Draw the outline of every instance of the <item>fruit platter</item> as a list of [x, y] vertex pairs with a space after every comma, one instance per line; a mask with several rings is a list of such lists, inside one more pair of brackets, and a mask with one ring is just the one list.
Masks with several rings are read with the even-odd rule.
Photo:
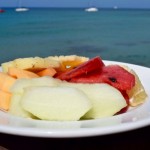
[[[13, 129], [19, 126], [22, 130], [17, 134], [30, 135], [29, 130], [33, 129], [31, 127], [43, 129], [40, 133], [31, 131], [32, 135], [45, 136], [58, 136], [58, 130], [52, 134], [49, 134], [49, 129], [62, 129], [62, 127], [68, 130], [74, 128], [78, 129], [89, 128], [106, 128], [111, 125], [115, 127], [125, 122], [136, 121], [138, 113], [138, 118], [141, 118], [149, 116], [149, 112], [143, 113], [139, 116], [140, 112], [144, 112], [147, 107], [149, 90], [145, 89], [145, 85], [143, 83], [143, 79], [138, 73], [140, 67], [135, 65], [109, 61], [104, 61], [100, 56], [96, 56], [93, 58], [89, 58], [81, 56], [71, 55], [67, 56], [51, 56], [44, 58], [38, 57], [20, 58], [7, 62], [1, 63], [0, 82], [0, 126], [11, 127], [6, 131], [16, 133]], [[76, 135], [69, 131], [70, 135], [60, 135], [67, 136]], [[92, 131], [96, 134], [100, 134], [98, 131]], [[142, 67], [142, 69], [150, 71], [148, 70], [150, 69]], [[78, 137], [80, 132], [75, 132]], [[103, 134], [111, 131], [107, 130]], [[28, 128], [24, 127], [28, 124]], [[24, 132], [27, 128], [28, 132]]]

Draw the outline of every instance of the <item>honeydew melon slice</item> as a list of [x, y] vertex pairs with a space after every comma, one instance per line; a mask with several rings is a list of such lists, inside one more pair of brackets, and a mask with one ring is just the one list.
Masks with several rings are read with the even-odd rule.
[[59, 84], [60, 80], [58, 79], [54, 79], [51, 77], [46, 76], [44, 77], [37, 78], [27, 79], [17, 79], [17, 80], [11, 88], [10, 91], [13, 93], [22, 93], [24, 92], [24, 88], [31, 86], [57, 86]]
[[65, 82], [66, 81], [62, 82], [62, 86], [74, 87], [80, 90], [86, 94], [89, 99], [90, 99], [92, 104], [92, 108], [85, 114], [83, 118], [89, 119], [94, 118], [94, 119], [99, 118], [112, 116], [116, 113], [118, 112], [127, 105], [125, 100], [120, 91], [113, 87], [109, 85], [104, 83], [96, 84], [89, 84], [73, 83]]
[[24, 109], [32, 114], [37, 117], [44, 120], [67, 121], [74, 121], [78, 120], [87, 112], [91, 109], [91, 103], [87, 96], [80, 90], [70, 87], [50, 87], [43, 86], [39, 87], [30, 87], [26, 88], [24, 92], [21, 100], [21, 104]]

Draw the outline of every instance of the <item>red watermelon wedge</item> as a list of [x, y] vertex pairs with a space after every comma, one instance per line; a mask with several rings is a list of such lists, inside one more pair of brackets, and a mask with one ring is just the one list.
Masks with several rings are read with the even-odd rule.
[[135, 77], [134, 75], [130, 73], [126, 70], [120, 66], [118, 65], [111, 65], [103, 67], [102, 71], [100, 75], [101, 80], [105, 83], [107, 83], [120, 90], [130, 90], [135, 84]]
[[62, 80], [66, 80], [68, 81], [73, 78], [82, 76], [83, 75], [87, 75], [87, 74], [96, 70], [96, 71], [100, 71], [104, 65], [103, 61], [102, 60], [98, 55], [97, 57], [95, 57], [84, 63], [80, 65], [76, 68], [69, 71], [65, 73], [64, 73], [57, 77], [58, 78]]
[[101, 71], [94, 71], [86, 75], [79, 76], [71, 79], [70, 82], [83, 83], [107, 83], [120, 90], [130, 90], [135, 84], [135, 79], [134, 75], [130, 73], [123, 68], [118, 65], [111, 65], [107, 66], [104, 66]]

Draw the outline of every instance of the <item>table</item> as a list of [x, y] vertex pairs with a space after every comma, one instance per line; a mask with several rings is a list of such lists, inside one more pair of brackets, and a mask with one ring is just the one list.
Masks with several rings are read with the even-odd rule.
[[114, 150], [118, 149], [123, 150], [130, 150], [128, 149], [137, 150], [146, 150], [149, 145], [150, 141], [150, 126], [148, 126], [142, 128], [126, 132], [119, 133], [115, 134], [100, 136], [89, 137], [81, 138], [42, 138], [28, 137], [20, 136], [5, 134], [0, 134], [0, 145], [11, 150], [11, 149], [15, 150], [40, 149], [53, 149], [53, 150], [57, 149], [57, 150], [61, 149], [66, 150], [66, 149], [71, 150], [98, 150], [109, 149]]

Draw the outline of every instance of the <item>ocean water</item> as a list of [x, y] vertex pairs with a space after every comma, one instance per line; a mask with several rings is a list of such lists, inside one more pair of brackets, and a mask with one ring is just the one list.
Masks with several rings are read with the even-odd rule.
[[30, 11], [18, 13], [13, 10], [15, 9], [6, 9], [5, 13], [0, 14], [0, 63], [14, 59], [20, 57], [25, 57], [36, 56], [45, 57], [51, 55], [69, 55], [73, 54], [86, 56], [93, 57], [99, 55], [106, 60], [112, 60], [131, 63], [140, 65], [150, 67], [150, 10], [101, 10], [97, 12], [93, 13], [85, 12], [84, 9], [30, 9]]

